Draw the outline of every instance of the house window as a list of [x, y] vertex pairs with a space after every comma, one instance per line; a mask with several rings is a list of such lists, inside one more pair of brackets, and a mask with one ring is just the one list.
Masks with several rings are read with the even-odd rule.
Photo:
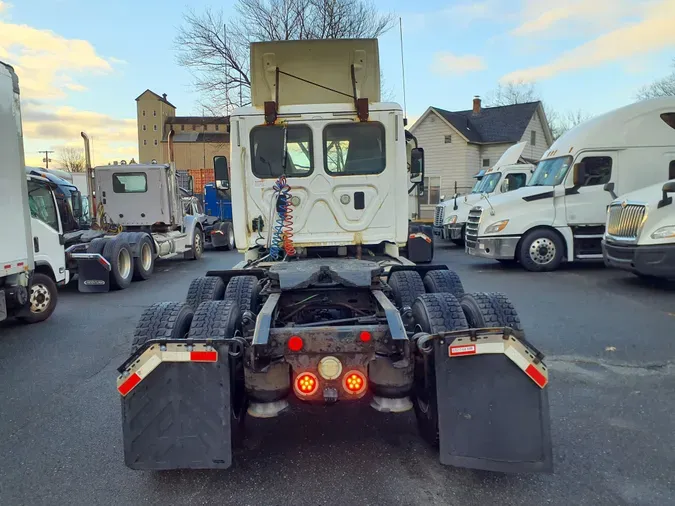
[[181, 125], [180, 127], [181, 131], [184, 131], [185, 127], [185, 125]]
[[153, 111], [153, 116], [157, 117], [155, 116], [157, 116], [157, 112], [155, 111]]
[[146, 116], [146, 114], [145, 110], [142, 110], [142, 116]]
[[158, 129], [157, 125], [154, 125], [153, 128], [154, 131], [157, 131]]
[[143, 140], [143, 145], [147, 145], [147, 140]]
[[215, 126], [215, 131], [219, 131], [219, 126], [217, 123]]
[[435, 205], [440, 203], [440, 192], [441, 180], [440, 176], [429, 176], [424, 178], [424, 189], [423, 187], [424, 194], [421, 198], [421, 203], [429, 205]]
[[484, 160], [483, 158], [482, 165], [484, 167], [490, 167], [490, 159], [486, 158]]
[[158, 144], [158, 142], [155, 138], [154, 143], [154, 145], [157, 146]]
[[146, 131], [147, 127], [146, 129], [146, 125], [143, 125], [142, 128], [143, 131]]
[[530, 143], [532, 146], [536, 146], [536, 132], [537, 131], [533, 130], [531, 132], [531, 139]]
[[450, 135], [446, 135], [444, 138], [444, 143], [447, 144], [451, 143], [452, 141], [452, 136]]

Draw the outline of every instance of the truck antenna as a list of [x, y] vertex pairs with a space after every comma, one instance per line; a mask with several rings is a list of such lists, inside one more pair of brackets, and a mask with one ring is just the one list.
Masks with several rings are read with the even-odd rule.
[[408, 125], [407, 124], [407, 108], [406, 99], [405, 76], [404, 60], [403, 43], [402, 18], [399, 16], [400, 40], [401, 55], [402, 77], [403, 90], [404, 114], [404, 126]]

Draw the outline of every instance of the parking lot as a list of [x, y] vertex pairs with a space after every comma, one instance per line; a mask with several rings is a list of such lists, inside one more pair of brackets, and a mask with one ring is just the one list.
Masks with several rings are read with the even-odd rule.
[[461, 275], [466, 291], [498, 291], [507, 293], [518, 309], [529, 340], [545, 353], [551, 371], [550, 396], [555, 466], [553, 475], [498, 475], [444, 467], [418, 436], [413, 413], [385, 416], [364, 405], [318, 407], [266, 421], [252, 420], [244, 449], [235, 454], [235, 466], [225, 472], [131, 472], [123, 464], [119, 400], [115, 387], [116, 368], [128, 355], [136, 320], [147, 305], [160, 300], [183, 300], [190, 280], [211, 268], [229, 268], [239, 260], [239, 254], [208, 251], [201, 261], [168, 261], [157, 265], [159, 274], [124, 291], [89, 295], [77, 293], [76, 286], [63, 290], [55, 314], [44, 323], [31, 326], [0, 323], [0, 504], [192, 504], [280, 505], [285, 504], [463, 504], [613, 504], [675, 505], [675, 285], [652, 285], [623, 272], [611, 271], [597, 265], [574, 265], [552, 273], [535, 274], [466, 256], [460, 249], [437, 242], [436, 261], [448, 264]]

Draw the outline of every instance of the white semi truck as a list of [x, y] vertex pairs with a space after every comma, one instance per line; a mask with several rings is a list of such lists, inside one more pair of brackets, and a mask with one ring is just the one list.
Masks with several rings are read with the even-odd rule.
[[[423, 153], [405, 133], [402, 108], [396, 103], [381, 103], [377, 39], [253, 43], [251, 47], [251, 106], [237, 109], [231, 115], [232, 141], [230, 159], [233, 218], [236, 244], [245, 258], [231, 269], [210, 271], [190, 283], [185, 301], [155, 303], [143, 312], [135, 332], [130, 356], [120, 368], [117, 386], [121, 401], [125, 463], [133, 469], [228, 468], [245, 416], [273, 418], [293, 405], [367, 402], [376, 410], [393, 415], [414, 409], [421, 436], [438, 450], [442, 464], [504, 472], [544, 472], [552, 470], [547, 386], [548, 372], [540, 353], [527, 342], [514, 308], [503, 294], [465, 292], [457, 275], [443, 265], [417, 265], [399, 254], [402, 248], [410, 248], [407, 197], [411, 181], [423, 173]], [[227, 157], [215, 159], [215, 180], [229, 182]]]
[[470, 194], [461, 196], [456, 194], [452, 199], [443, 201], [436, 206], [434, 221], [434, 234], [444, 239], [448, 239], [458, 245], [463, 245], [465, 228], [470, 210], [483, 199], [518, 189], [526, 185], [534, 170], [535, 165], [525, 162], [522, 158], [522, 153], [528, 142], [521, 142], [507, 149], [494, 166], [480, 172], [480, 178]]
[[[20, 105], [20, 95], [18, 79], [12, 67], [0, 61], [0, 235], [2, 239], [0, 245], [0, 321], [13, 317], [32, 323], [45, 320], [52, 314], [57, 304], [57, 290], [54, 281], [45, 273], [40, 264], [40, 247], [45, 245], [32, 235], [31, 214], [45, 213], [46, 219], [53, 219], [54, 196], [50, 189], [42, 186], [37, 178], [27, 177], [24, 170], [24, 154]], [[34, 245], [38, 251], [34, 257]], [[56, 233], [54, 239], [58, 242]]]
[[601, 244], [605, 231], [607, 206], [619, 196], [667, 179], [675, 160], [675, 97], [663, 97], [635, 103], [596, 117], [574, 128], [559, 138], [543, 156], [526, 187], [486, 200], [471, 209], [466, 227], [466, 252], [471, 255], [507, 262], [518, 261], [526, 269], [532, 271], [549, 271], [557, 269], [562, 262], [599, 261], [603, 259]]
[[672, 161], [671, 179], [664, 183], [660, 183], [624, 195], [611, 203], [608, 209], [606, 227], [603, 243], [603, 255], [606, 265], [632, 272], [639, 276], [650, 278], [675, 279], [675, 205], [672, 200], [675, 193], [675, 161]]

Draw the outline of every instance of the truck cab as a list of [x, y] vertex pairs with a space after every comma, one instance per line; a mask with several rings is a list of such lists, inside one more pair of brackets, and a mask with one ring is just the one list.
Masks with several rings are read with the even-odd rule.
[[675, 206], [672, 201], [675, 190], [675, 163], [673, 169], [670, 180], [664, 183], [660, 183], [626, 194], [612, 202], [608, 209], [605, 235], [602, 244], [604, 261], [607, 266], [630, 271], [641, 277], [675, 279]]
[[469, 212], [471, 208], [483, 199], [516, 190], [526, 185], [534, 170], [534, 165], [525, 161], [521, 156], [528, 142], [521, 142], [507, 149], [494, 166], [480, 172], [476, 176], [478, 180], [471, 193], [463, 196], [456, 195], [451, 199], [440, 203], [436, 209], [434, 223], [434, 233], [459, 245], [464, 245], [464, 234]]
[[605, 232], [606, 211], [611, 202], [621, 195], [666, 179], [675, 160], [675, 148], [673, 144], [675, 121], [675, 97], [664, 97], [635, 103], [597, 117], [571, 130], [558, 139], [540, 161], [527, 185], [515, 191], [483, 200], [471, 209], [466, 227], [466, 250], [469, 255], [502, 261], [519, 261], [524, 268], [533, 271], [556, 270], [563, 261], [602, 261], [601, 243]]

